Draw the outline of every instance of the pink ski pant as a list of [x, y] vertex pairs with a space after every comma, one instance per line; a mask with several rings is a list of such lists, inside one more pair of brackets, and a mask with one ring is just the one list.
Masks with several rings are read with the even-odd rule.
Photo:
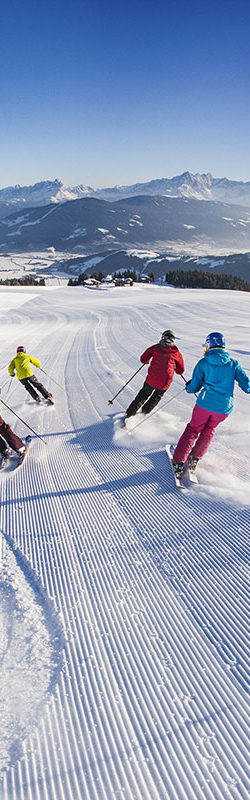
[[200, 458], [206, 453], [217, 426], [221, 422], [227, 418], [228, 414], [222, 414], [206, 410], [200, 407], [196, 404], [193, 410], [192, 416], [177, 444], [173, 456], [174, 461], [178, 462], [185, 462], [192, 450], [192, 456], [196, 458]]

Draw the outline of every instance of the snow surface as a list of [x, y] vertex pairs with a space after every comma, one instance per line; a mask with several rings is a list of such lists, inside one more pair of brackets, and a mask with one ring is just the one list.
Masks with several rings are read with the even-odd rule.
[[[169, 326], [176, 331], [178, 345], [185, 357], [187, 379], [201, 354], [204, 337], [212, 329], [224, 330], [231, 354], [250, 372], [249, 323], [249, 294], [138, 285], [132, 288], [105, 286], [90, 293], [79, 287], [1, 289], [1, 398], [46, 441], [33, 436], [30, 450], [21, 470], [1, 472], [0, 693], [1, 750], [0, 754], [1, 800], [225, 800], [249, 799], [248, 767], [248, 734], [249, 708], [247, 690], [248, 624], [247, 590], [250, 505], [249, 437], [249, 396], [236, 387], [234, 413], [217, 431], [211, 447], [198, 468], [199, 485], [185, 493], [176, 490], [164, 443], [177, 440], [191, 414], [194, 399], [185, 393], [183, 381], [177, 376], [156, 410], [145, 421], [140, 414], [129, 422], [127, 431], [118, 427], [122, 412], [142, 384], [146, 368], [119, 394], [112, 406], [107, 404], [140, 365], [139, 354]], [[57, 405], [36, 407], [16, 378], [10, 384], [7, 366], [20, 342], [42, 361], [42, 368], [57, 381], [57, 385], [37, 369], [36, 373], [54, 393]], [[29, 429], [2, 405], [3, 416], [22, 437]]]
[[[38, 224], [56, 210], [56, 207], [52, 207], [48, 212], [44, 214], [39, 218], [32, 221], [27, 222], [23, 222], [23, 221], [27, 216], [27, 215], [20, 217], [15, 218], [15, 222], [19, 221], [20, 223], [20, 227], [16, 232], [12, 232], [7, 234], [9, 236], [14, 236], [19, 235], [21, 234], [21, 230], [24, 226], [25, 227], [33, 226]], [[2, 220], [2, 224], [4, 224], [8, 227], [13, 225], [13, 222], [8, 220]]]

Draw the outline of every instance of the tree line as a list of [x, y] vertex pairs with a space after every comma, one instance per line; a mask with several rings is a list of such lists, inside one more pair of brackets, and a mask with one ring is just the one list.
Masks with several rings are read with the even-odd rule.
[[219, 274], [212, 271], [204, 272], [201, 270], [187, 270], [175, 269], [166, 273], [166, 283], [182, 288], [198, 288], [221, 289], [226, 289], [246, 291], [250, 292], [250, 284], [242, 279], [234, 275], [224, 274]]
[[15, 286], [45, 286], [45, 280], [42, 278], [38, 280], [34, 278], [31, 276], [26, 276], [23, 278], [11, 278], [3, 279], [5, 280], [0, 279], [0, 285]]

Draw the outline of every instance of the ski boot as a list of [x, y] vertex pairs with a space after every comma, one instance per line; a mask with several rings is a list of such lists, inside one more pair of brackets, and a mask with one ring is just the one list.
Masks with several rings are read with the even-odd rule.
[[187, 463], [188, 469], [192, 475], [195, 471], [200, 458], [193, 457], [190, 453]]
[[9, 457], [11, 453], [11, 449], [6, 448], [1, 454], [1, 460], [0, 469], [5, 467], [8, 461]]
[[26, 448], [24, 444], [17, 452], [18, 458], [19, 463], [22, 463], [23, 459], [24, 459]]
[[35, 399], [35, 401], [37, 404], [41, 404], [42, 401], [40, 397], [38, 395]]
[[181, 478], [182, 474], [183, 476], [184, 466], [184, 462], [175, 462], [174, 459], [172, 463], [174, 472], [177, 479]]
[[24, 444], [23, 445], [17, 452], [19, 463], [21, 464], [24, 459], [27, 450], [30, 444], [31, 440], [31, 436], [29, 435], [27, 435], [24, 440]]
[[50, 392], [47, 398], [47, 401], [49, 405], [54, 405], [54, 401], [55, 402], [53, 398], [53, 394], [51, 393]]

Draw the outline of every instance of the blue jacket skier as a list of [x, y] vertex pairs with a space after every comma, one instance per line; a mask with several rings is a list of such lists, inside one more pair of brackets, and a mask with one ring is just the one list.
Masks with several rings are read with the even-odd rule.
[[186, 427], [176, 446], [173, 456], [173, 464], [176, 475], [180, 476], [187, 461], [190, 469], [194, 470], [200, 458], [204, 455], [208, 448], [217, 426], [221, 422], [233, 411], [233, 397], [235, 381], [245, 393], [250, 393], [250, 379], [237, 360], [232, 358], [229, 353], [225, 350], [226, 344], [224, 335], [218, 332], [212, 332], [207, 337], [204, 345], [205, 349], [204, 356], [195, 366], [191, 380], [186, 383], [186, 391], [190, 393], [199, 393], [193, 412], [191, 420]]

